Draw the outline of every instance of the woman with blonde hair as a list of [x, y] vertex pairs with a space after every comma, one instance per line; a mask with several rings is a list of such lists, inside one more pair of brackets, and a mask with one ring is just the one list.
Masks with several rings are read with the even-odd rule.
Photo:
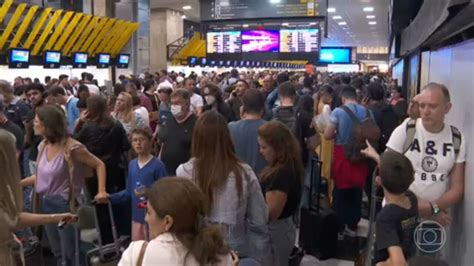
[[202, 220], [207, 214], [206, 198], [197, 186], [187, 179], [176, 177], [168, 177], [155, 182], [151, 188], [146, 191], [147, 203], [147, 210], [145, 218], [149, 226], [151, 242], [139, 241], [132, 242], [122, 255], [119, 266], [138, 265], [211, 265], [226, 266], [235, 265], [234, 257], [226, 243], [218, 227], [206, 225]]
[[148, 127], [143, 119], [133, 111], [133, 102], [132, 97], [129, 93], [125, 92], [120, 92], [116, 99], [114, 111], [112, 112], [112, 116], [116, 119], [121, 122], [128, 136], [133, 128], [144, 128]]
[[205, 220], [209, 223], [221, 225], [226, 235], [226, 241], [232, 249], [237, 251], [242, 258], [250, 258], [258, 260], [262, 265], [266, 265], [266, 261], [270, 256], [268, 231], [267, 226], [268, 210], [263, 198], [258, 180], [251, 167], [237, 158], [231, 138], [226, 119], [216, 111], [212, 110], [203, 113], [198, 119], [194, 128], [192, 143], [192, 158], [187, 162], [179, 166], [176, 172], [178, 176], [186, 177], [192, 180], [201, 190], [204, 194], [208, 203], [208, 214]]
[[69, 213], [54, 214], [52, 215], [34, 214], [22, 212], [23, 204], [23, 195], [20, 183], [20, 170], [18, 162], [15, 158], [16, 149], [15, 148], [15, 137], [7, 131], [0, 129], [0, 173], [2, 173], [2, 178], [0, 178], [0, 265], [14, 265], [12, 258], [12, 249], [15, 245], [15, 239], [13, 235], [13, 231], [20, 228], [50, 223], [58, 223], [62, 221], [71, 222], [77, 218]]
[[268, 164], [262, 171], [260, 175], [262, 189], [269, 209], [269, 222], [268, 226], [269, 230], [271, 246], [274, 257], [273, 265], [280, 266], [288, 265], [288, 261], [296, 239], [296, 226], [294, 222], [294, 216], [297, 212], [300, 203], [302, 182], [304, 175], [304, 170], [301, 156], [300, 147], [296, 138], [288, 127], [280, 122], [272, 121], [264, 124], [258, 129], [258, 140], [261, 153]]

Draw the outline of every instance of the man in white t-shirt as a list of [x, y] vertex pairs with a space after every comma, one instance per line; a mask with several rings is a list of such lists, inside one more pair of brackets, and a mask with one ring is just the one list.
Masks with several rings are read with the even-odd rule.
[[451, 222], [446, 210], [455, 205], [462, 199], [464, 191], [464, 178], [466, 155], [466, 145], [465, 138], [460, 131], [444, 122], [445, 116], [450, 110], [452, 106], [448, 89], [443, 84], [429, 83], [422, 91], [418, 98], [419, 107], [421, 118], [415, 120], [407, 119], [398, 127], [393, 132], [387, 144], [387, 148], [402, 153], [410, 159], [415, 170], [415, 179], [410, 188], [419, 199], [419, 213], [421, 217], [429, 217], [445, 225]]
[[203, 107], [203, 100], [202, 96], [198, 95], [199, 94], [194, 93], [195, 87], [195, 82], [194, 80], [190, 78], [186, 78], [184, 81], [184, 85], [186, 90], [191, 94], [190, 103], [190, 111], [197, 115], [198, 116], [202, 113]]

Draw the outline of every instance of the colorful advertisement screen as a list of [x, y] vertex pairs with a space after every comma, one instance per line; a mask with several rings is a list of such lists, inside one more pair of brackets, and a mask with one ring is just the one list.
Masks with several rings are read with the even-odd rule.
[[45, 62], [48, 63], [60, 63], [61, 58], [61, 54], [60, 52], [48, 51], [47, 50], [45, 57]]
[[99, 54], [99, 61], [98, 59], [99, 64], [109, 64], [110, 62], [110, 54]]
[[350, 63], [351, 61], [351, 49], [349, 48], [321, 48], [320, 52], [319, 61], [321, 63]]
[[243, 31], [241, 35], [242, 43], [242, 52], [279, 52], [279, 30], [252, 30], [250, 31]]
[[10, 62], [14, 62], [25, 63], [29, 62], [29, 51], [27, 50], [20, 50], [12, 49], [10, 53]]
[[224, 32], [208, 32], [206, 38], [207, 49], [207, 53], [211, 54], [214, 53], [241, 53], [241, 35], [240, 31], [226, 31]]
[[283, 53], [304, 52], [308, 53], [313, 52], [319, 52], [319, 29], [291, 29], [287, 30], [285, 29], [280, 31], [280, 52]]
[[129, 62], [129, 57], [131, 56], [127, 55], [119, 55], [119, 64], [128, 64]]
[[88, 55], [87, 53], [75, 53], [74, 59], [74, 63], [79, 64], [85, 64], [87, 63]]

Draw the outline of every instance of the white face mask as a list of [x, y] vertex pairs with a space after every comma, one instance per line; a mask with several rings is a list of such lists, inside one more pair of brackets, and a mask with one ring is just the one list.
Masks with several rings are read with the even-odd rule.
[[211, 95], [207, 95], [209, 96], [205, 96], [205, 99], [208, 105], [212, 105], [214, 104], [216, 100], [215, 96]]
[[176, 117], [181, 115], [182, 113], [182, 106], [180, 105], [171, 105], [171, 111], [172, 115]]

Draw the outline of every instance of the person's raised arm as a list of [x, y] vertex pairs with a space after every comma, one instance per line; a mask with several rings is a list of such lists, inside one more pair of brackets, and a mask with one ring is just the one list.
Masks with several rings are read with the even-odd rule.
[[96, 171], [98, 179], [98, 192], [95, 198], [99, 203], [106, 203], [108, 196], [105, 189], [106, 185], [106, 171], [105, 164], [98, 158], [91, 153], [85, 148], [81, 148], [73, 150], [73, 155], [76, 160], [92, 168]]

